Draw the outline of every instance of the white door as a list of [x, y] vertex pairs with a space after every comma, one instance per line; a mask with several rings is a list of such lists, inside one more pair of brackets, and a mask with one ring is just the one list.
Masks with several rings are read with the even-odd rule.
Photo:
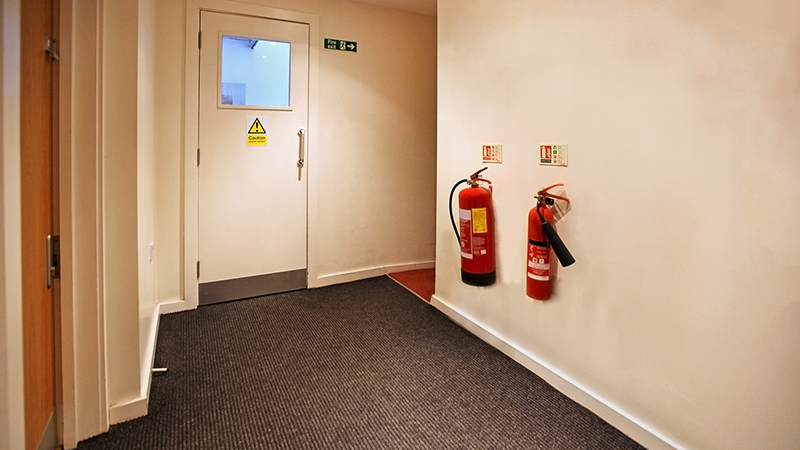
[[199, 96], [199, 149], [198, 180], [199, 186], [198, 241], [199, 301], [200, 305], [303, 288], [307, 282], [307, 180], [304, 158], [305, 133], [308, 117], [309, 24], [205, 11], [201, 13], [201, 34]]

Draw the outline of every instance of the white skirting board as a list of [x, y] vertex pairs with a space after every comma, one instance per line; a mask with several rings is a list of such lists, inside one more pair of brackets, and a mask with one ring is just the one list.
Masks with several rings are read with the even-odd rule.
[[320, 275], [313, 281], [310, 277], [308, 281], [309, 288], [320, 287], [343, 283], [385, 275], [389, 273], [423, 269], [430, 269], [435, 267], [435, 261], [425, 261], [421, 262], [391, 265], [369, 268], [331, 274]]
[[530, 355], [506, 341], [499, 335], [483, 327], [457, 309], [450, 306], [440, 297], [433, 295], [431, 304], [455, 322], [522, 365], [543, 379], [548, 383], [571, 399], [585, 407], [645, 447], [651, 450], [681, 450], [685, 448], [663, 434], [627, 413], [600, 396], [573, 380], [568, 376], [540, 359]]
[[187, 310], [196, 309], [196, 305], [192, 306], [186, 301], [178, 298], [170, 300], [162, 301], [159, 305], [160, 309], [159, 311], [159, 315], [168, 314]]
[[146, 357], [147, 364], [143, 364], [140, 378], [141, 388], [139, 397], [120, 403], [113, 405], [109, 408], [109, 425], [111, 425], [123, 422], [146, 415], [148, 409], [150, 389], [152, 377], [152, 368], [154, 363], [160, 316], [162, 313], [162, 304], [158, 304], [153, 316], [147, 338]]

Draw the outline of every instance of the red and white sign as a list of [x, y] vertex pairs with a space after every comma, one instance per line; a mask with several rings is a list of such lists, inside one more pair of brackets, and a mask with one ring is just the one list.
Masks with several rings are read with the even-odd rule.
[[487, 163], [502, 163], [502, 145], [482, 145], [482, 162]]
[[564, 144], [541, 144], [539, 149], [540, 155], [540, 165], [567, 166], [567, 150], [568, 146], [565, 142]]

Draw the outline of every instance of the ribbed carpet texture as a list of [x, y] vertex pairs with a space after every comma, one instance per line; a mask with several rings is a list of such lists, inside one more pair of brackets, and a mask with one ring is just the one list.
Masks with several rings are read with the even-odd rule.
[[196, 310], [162, 316], [156, 352], [156, 367], [168, 367], [168, 373], [153, 376], [149, 412], [145, 417], [112, 426], [109, 432], [80, 443], [78, 449], [615, 449], [642, 449], [640, 445], [575, 402], [571, 401], [528, 370], [462, 328], [386, 276], [356, 282], [202, 307]]

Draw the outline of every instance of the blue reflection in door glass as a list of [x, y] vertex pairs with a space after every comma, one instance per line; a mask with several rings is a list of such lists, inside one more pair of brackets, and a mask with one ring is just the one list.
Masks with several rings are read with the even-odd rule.
[[290, 107], [290, 43], [230, 36], [223, 36], [222, 41], [221, 74], [221, 104], [226, 105], [236, 105], [262, 107]]

